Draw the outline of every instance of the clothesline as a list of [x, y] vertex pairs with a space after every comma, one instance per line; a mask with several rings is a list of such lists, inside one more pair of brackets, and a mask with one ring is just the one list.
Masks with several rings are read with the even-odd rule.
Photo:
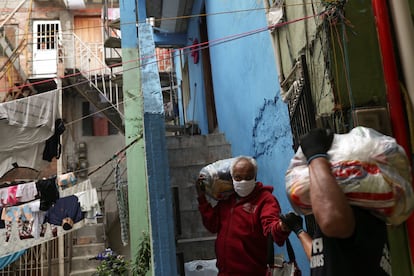
[[122, 149], [116, 153], [109, 159], [103, 163], [103, 164], [99, 166], [94, 170], [88, 173], [88, 177], [89, 176], [97, 171], [116, 158], [122, 153], [128, 149], [131, 146], [141, 139], [142, 139], [143, 135], [144, 134], [140, 134], [139, 137], [138, 137], [132, 141], [126, 146]]
[[[232, 35], [200, 43], [186, 46], [179, 48], [173, 50], [172, 53], [176, 52], [178, 57], [183, 51], [187, 54], [194, 52], [194, 47], [199, 47], [199, 49], [210, 48], [217, 45], [228, 42], [262, 32], [281, 27], [290, 24], [316, 17], [322, 15], [326, 13], [325, 11], [308, 16], [288, 21], [287, 21], [266, 26], [258, 29]], [[161, 59], [149, 62], [143, 62], [144, 60], [149, 59], [156, 55], [151, 55], [153, 56], [141, 57], [138, 59], [141, 61], [139, 66], [126, 69], [129, 70], [139, 68], [147, 65], [153, 63], [158, 63]], [[48, 79], [37, 82], [16, 86], [16, 88], [20, 89], [41, 83], [50, 81], [52, 79]], [[136, 60], [128, 60], [121, 63], [115, 64], [109, 67], [120, 66], [126, 64], [138, 61]], [[77, 73], [58, 77], [62, 79], [82, 74], [82, 72]], [[88, 71], [91, 72], [99, 70], [102, 70], [102, 68], [98, 68], [96, 69]], [[2, 91], [0, 88], [0, 92], [6, 92], [7, 89]], [[124, 71], [120, 71], [121, 74]], [[62, 87], [63, 89], [68, 87]]]

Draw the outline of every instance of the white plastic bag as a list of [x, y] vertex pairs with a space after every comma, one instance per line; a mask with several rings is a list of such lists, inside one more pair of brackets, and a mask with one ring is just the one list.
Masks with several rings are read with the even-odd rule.
[[219, 160], [206, 166], [201, 169], [198, 176], [204, 179], [201, 184], [204, 188], [207, 195], [216, 200], [220, 200], [228, 198], [228, 196], [234, 193], [232, 178], [230, 172], [230, 167], [235, 158], [225, 159]]
[[[332, 146], [328, 152], [332, 166], [332, 172], [348, 199], [351, 205], [363, 207], [368, 209], [388, 223], [395, 225], [399, 225], [407, 219], [414, 208], [414, 197], [412, 185], [412, 178], [410, 164], [403, 148], [397, 144], [394, 138], [382, 134], [370, 128], [362, 127], [356, 127], [346, 134], [335, 134]], [[304, 156], [300, 147], [292, 159], [286, 174], [286, 188], [289, 200], [296, 211], [306, 215], [312, 213], [309, 192], [309, 175], [305, 156]]]
[[213, 260], [196, 260], [184, 263], [185, 276], [217, 276], [218, 272], [218, 270], [216, 266], [216, 259], [211, 259]]

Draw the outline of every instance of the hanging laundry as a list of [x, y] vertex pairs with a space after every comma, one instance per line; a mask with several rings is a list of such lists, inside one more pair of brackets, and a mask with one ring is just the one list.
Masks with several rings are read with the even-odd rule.
[[6, 188], [1, 188], [0, 191], [0, 200], [1, 206], [7, 206], [8, 191], [8, 187], [4, 187]]
[[18, 200], [16, 196], [17, 188], [17, 186], [11, 186], [7, 188], [7, 205], [9, 206], [13, 206], [17, 204], [18, 202]]
[[70, 230], [73, 226], [73, 224], [82, 220], [83, 216], [78, 198], [74, 195], [66, 197], [59, 198], [56, 202], [46, 213], [45, 219], [44, 223], [48, 222], [50, 224], [58, 226], [62, 226], [64, 230]]
[[35, 182], [28, 182], [25, 183], [13, 185], [0, 189], [0, 206], [14, 206], [23, 203], [31, 201], [36, 199], [37, 192], [37, 188]]
[[[4, 229], [5, 227], [5, 221], [2, 219], [0, 219], [0, 229]], [[0, 208], [0, 215], [2, 213], [3, 209], [4, 208]]]
[[38, 169], [49, 164], [41, 159], [45, 141], [51, 137], [55, 131], [55, 122], [58, 117], [58, 93], [55, 89], [54, 91], [48, 92], [17, 100], [4, 103], [0, 103], [0, 139], [2, 142], [0, 145], [0, 177], [13, 168], [14, 162], [19, 166], [29, 167]]
[[78, 197], [79, 202], [81, 206], [81, 209], [84, 214], [85, 222], [87, 224], [97, 224], [97, 219], [101, 214], [101, 210], [100, 206], [97, 192], [95, 188], [93, 188], [89, 178], [87, 180], [80, 182], [73, 186], [63, 189], [61, 188], [59, 192], [61, 197], [65, 197], [70, 195], [74, 195]]
[[[85, 220], [83, 219], [74, 223], [72, 229], [66, 230], [65, 231], [61, 225], [56, 225], [45, 222], [45, 219], [47, 211], [40, 211], [40, 199], [37, 199], [31, 202], [27, 203], [32, 213], [32, 222], [31, 227], [26, 223], [19, 225], [18, 221], [5, 222], [7, 228], [0, 228], [0, 241], [3, 241], [0, 247], [0, 258], [14, 253], [52, 240], [57, 237], [61, 237], [70, 232], [75, 231], [85, 226]], [[32, 238], [27, 238], [29, 233], [34, 237]], [[47, 229], [52, 231], [42, 231], [42, 229]], [[7, 238], [9, 242], [4, 242]], [[19, 205], [20, 207], [24, 205]]]
[[32, 201], [35, 199], [38, 193], [35, 180], [30, 182], [19, 184], [17, 186], [16, 197], [19, 203], [24, 203]]
[[46, 140], [45, 147], [43, 153], [43, 160], [44, 160], [51, 162], [54, 156], [56, 159], [60, 159], [61, 149], [60, 136], [62, 135], [65, 130], [65, 128], [63, 120], [59, 118], [55, 122], [55, 131], [53, 135], [50, 138]]
[[44, 179], [36, 181], [36, 185], [39, 195], [40, 193], [40, 210], [45, 211], [47, 211], [59, 198], [59, 193], [58, 188], [56, 184], [56, 176], [55, 176], [48, 179]]
[[57, 183], [60, 188], [63, 189], [70, 187], [76, 184], [77, 182], [77, 178], [73, 172], [69, 172], [58, 176], [57, 179]]
[[32, 233], [33, 221], [34, 223], [33, 215], [31, 207], [31, 204], [24, 204], [22, 205], [3, 208], [1, 218], [3, 220], [6, 222], [6, 230], [7, 228], [6, 237], [6, 242], [8, 242], [11, 234], [11, 226], [13, 222], [16, 222], [18, 226], [18, 231], [20, 239], [24, 239], [33, 238]]

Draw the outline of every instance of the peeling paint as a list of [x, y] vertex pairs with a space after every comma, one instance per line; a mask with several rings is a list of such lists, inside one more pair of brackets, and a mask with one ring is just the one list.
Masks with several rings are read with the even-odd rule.
[[286, 125], [286, 118], [281, 113], [281, 108], [278, 106], [283, 103], [277, 95], [273, 100], [265, 100], [263, 105], [260, 109], [258, 115], [255, 119], [255, 124], [253, 128], [253, 147], [256, 158], [263, 155], [270, 155], [274, 150], [284, 149], [288, 146], [284, 140], [291, 135], [290, 130]]

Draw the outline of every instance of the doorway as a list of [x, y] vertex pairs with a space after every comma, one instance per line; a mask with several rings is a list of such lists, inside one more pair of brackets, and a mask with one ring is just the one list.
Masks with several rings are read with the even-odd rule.
[[57, 75], [57, 71], [58, 44], [60, 29], [60, 22], [55, 20], [53, 21], [34, 21], [33, 24], [33, 76], [38, 77], [53, 77]]

